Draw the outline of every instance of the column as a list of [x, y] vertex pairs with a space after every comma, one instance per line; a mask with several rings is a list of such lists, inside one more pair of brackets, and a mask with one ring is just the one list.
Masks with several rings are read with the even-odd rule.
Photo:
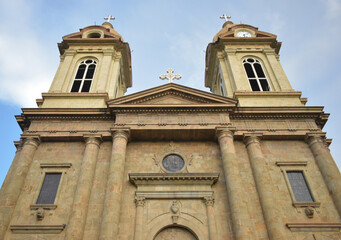
[[249, 135], [245, 135], [245, 143], [247, 150], [253, 174], [262, 209], [263, 214], [269, 237], [272, 240], [282, 239], [286, 239], [284, 232], [284, 225], [281, 220], [281, 214], [277, 210], [278, 207], [274, 199], [275, 194], [272, 181], [267, 164], [262, 152], [260, 144], [260, 134], [251, 134]]
[[145, 201], [145, 197], [140, 196], [136, 196], [135, 198], [136, 210], [135, 227], [135, 229], [134, 240], [140, 240], [142, 239], [143, 227], [143, 212]]
[[11, 176], [12, 176], [14, 171], [17, 167], [18, 159], [19, 159], [22, 148], [22, 142], [20, 141], [15, 141], [15, 146], [17, 149], [14, 158], [6, 176], [1, 187], [0, 192], [0, 204], [1, 202], [1, 197], [3, 196], [3, 192], [5, 188], [6, 190], [9, 181], [11, 181]]
[[212, 196], [208, 196], [210, 197], [204, 197], [204, 202], [206, 206], [206, 210], [207, 214], [209, 231], [209, 239], [212, 240], [217, 240], [217, 234], [215, 217], [213, 205], [214, 205], [215, 198]]
[[101, 142], [101, 135], [84, 135], [85, 144], [85, 148], [80, 171], [79, 175], [73, 203], [72, 210], [69, 221], [66, 231], [66, 239], [75, 240], [82, 239], [83, 237], [84, 228], [87, 214], [89, 200], [97, 161], [97, 158]]
[[28, 171], [33, 160], [33, 157], [40, 143], [40, 138], [37, 136], [27, 136], [24, 140], [24, 142], [19, 158], [17, 162], [11, 178], [8, 183], [5, 189], [4, 188], [2, 194], [0, 197], [0, 218], [1, 216], [0, 225], [0, 240], [4, 237], [14, 209], [22, 188], [24, 184]]
[[316, 162], [324, 179], [324, 180], [331, 195], [334, 203], [340, 216], [341, 216], [341, 175], [339, 170], [335, 162], [332, 157], [328, 148], [325, 144], [321, 136], [317, 134], [307, 134], [307, 142], [314, 156]]
[[233, 138], [233, 132], [226, 128], [217, 129], [217, 134], [221, 152], [223, 164], [223, 168], [225, 179], [230, 209], [231, 213], [233, 233], [236, 240], [237, 239], [244, 240], [253, 239], [254, 236], [250, 235], [255, 233], [250, 229], [246, 229], [250, 218], [245, 201], [244, 202], [245, 197], [243, 193], [243, 185], [239, 170], [238, 163], [235, 150]]
[[124, 130], [115, 130], [113, 133], [113, 141], [111, 157], [106, 191], [102, 221], [101, 225], [100, 240], [108, 240], [117, 239], [119, 222], [122, 190], [123, 181], [124, 177], [124, 172], [126, 153], [126, 149], [128, 141], [129, 130]]

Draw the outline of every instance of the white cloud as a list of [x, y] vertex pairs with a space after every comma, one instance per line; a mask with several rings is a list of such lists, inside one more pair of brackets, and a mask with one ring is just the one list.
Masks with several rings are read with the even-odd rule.
[[326, 1], [327, 7], [327, 17], [331, 19], [337, 18], [341, 16], [341, 1], [339, 0], [328, 0]]
[[8, 3], [2, 3], [3, 11], [6, 9], [10, 12], [15, 12], [16, 14], [8, 17], [6, 22], [15, 22], [18, 24], [6, 24], [2, 23], [2, 29], [0, 37], [0, 99], [27, 107], [35, 107], [35, 99], [40, 97], [42, 92], [47, 91], [53, 76], [54, 71], [48, 53], [44, 51], [44, 44], [39, 39], [39, 34], [35, 29], [30, 26], [30, 16], [33, 14], [32, 5], [28, 5], [23, 1], [7, 1]]

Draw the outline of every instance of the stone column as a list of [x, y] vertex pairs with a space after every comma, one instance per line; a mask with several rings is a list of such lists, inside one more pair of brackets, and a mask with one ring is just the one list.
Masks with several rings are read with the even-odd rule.
[[285, 234], [283, 233], [285, 225], [282, 223], [280, 214], [277, 210], [278, 206], [274, 198], [275, 194], [273, 184], [266, 161], [263, 155], [260, 144], [260, 134], [251, 134], [249, 135], [245, 135], [245, 143], [247, 150], [253, 174], [255, 180], [256, 188], [258, 193], [267, 230], [270, 239], [273, 240], [282, 239], [286, 239]]
[[204, 197], [204, 202], [206, 206], [206, 210], [207, 214], [209, 231], [209, 239], [212, 240], [217, 240], [217, 234], [215, 217], [213, 205], [215, 200], [213, 196], [209, 196], [211, 197]]
[[1, 187], [0, 192], [0, 204], [1, 202], [1, 197], [3, 196], [3, 192], [5, 188], [6, 190], [9, 181], [11, 181], [11, 176], [12, 178], [13, 173], [17, 167], [18, 161], [22, 148], [22, 142], [20, 141], [15, 141], [15, 146], [17, 149], [15, 153], [15, 155], [11, 165], [5, 178]]
[[78, 179], [77, 186], [74, 196], [73, 206], [68, 225], [66, 231], [66, 239], [75, 240], [81, 240], [83, 237], [84, 228], [87, 214], [89, 200], [97, 161], [97, 158], [101, 142], [101, 135], [84, 135], [84, 139], [86, 144]]
[[16, 161], [12, 176], [11, 175], [5, 190], [4, 188], [2, 194], [0, 197], [0, 239], [3, 239], [5, 234], [13, 212], [25, 181], [28, 171], [33, 160], [34, 155], [40, 143], [40, 140], [38, 136], [28, 136], [24, 139], [24, 143], [19, 157]]
[[121, 198], [122, 192], [122, 188], [124, 176], [124, 172], [126, 153], [126, 149], [128, 141], [129, 131], [127, 130], [115, 130], [113, 133], [113, 141], [111, 157], [105, 197], [103, 215], [102, 219], [100, 236], [99, 240], [108, 240], [117, 239], [120, 214]]
[[145, 202], [145, 198], [140, 196], [136, 196], [138, 197], [135, 197], [136, 210], [135, 225], [135, 229], [134, 240], [140, 240], [142, 239], [143, 227], [143, 211]]
[[331, 194], [333, 201], [337, 209], [340, 216], [341, 216], [341, 175], [339, 170], [335, 162], [332, 157], [328, 148], [325, 144], [321, 136], [317, 134], [307, 134], [307, 142], [314, 156], [316, 162], [318, 166], [326, 184], [330, 194]]
[[254, 236], [250, 235], [250, 231], [254, 235], [252, 229], [246, 229], [250, 218], [245, 201], [242, 200], [246, 198], [243, 193], [243, 185], [239, 170], [238, 163], [235, 150], [233, 138], [233, 132], [226, 128], [222, 128], [217, 130], [217, 134], [221, 152], [223, 164], [223, 168], [225, 179], [229, 203], [231, 213], [232, 223], [233, 232], [236, 239], [243, 240], [253, 239]]

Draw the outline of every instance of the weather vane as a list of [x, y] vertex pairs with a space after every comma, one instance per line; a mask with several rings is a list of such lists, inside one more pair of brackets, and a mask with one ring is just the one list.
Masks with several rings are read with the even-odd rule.
[[226, 22], [232, 17], [230, 16], [228, 16], [224, 13], [221, 17], [220, 15], [220, 19], [225, 19], [225, 23]]
[[172, 83], [173, 81], [173, 79], [179, 80], [182, 76], [179, 74], [172, 74], [174, 73], [173, 68], [172, 70], [171, 68], [167, 70], [167, 74], [163, 74], [158, 77], [163, 80], [168, 79], [169, 83]]
[[110, 23], [111, 20], [116, 20], [114, 19], [116, 18], [111, 15], [107, 16], [109, 17], [104, 17], [104, 20], [108, 20], [106, 21]]

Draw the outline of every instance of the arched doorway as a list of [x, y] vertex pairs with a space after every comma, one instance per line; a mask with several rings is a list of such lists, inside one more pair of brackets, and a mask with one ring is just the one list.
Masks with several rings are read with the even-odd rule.
[[184, 228], [180, 227], [167, 227], [162, 230], [155, 236], [154, 240], [194, 240], [198, 240], [198, 238], [192, 233], [188, 230]]

